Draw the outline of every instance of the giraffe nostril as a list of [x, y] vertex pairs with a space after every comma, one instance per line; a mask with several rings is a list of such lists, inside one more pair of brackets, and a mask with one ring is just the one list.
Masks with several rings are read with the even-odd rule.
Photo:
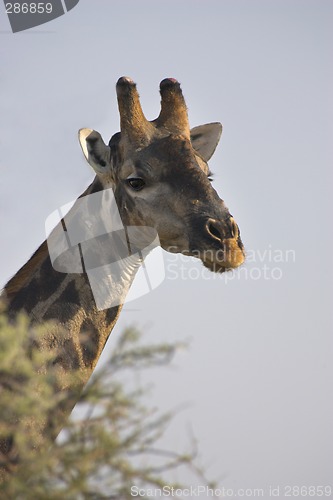
[[229, 221], [224, 224], [222, 222], [212, 218], [209, 218], [206, 223], [206, 230], [209, 235], [213, 238], [221, 242], [226, 238], [237, 239], [239, 235], [239, 231], [238, 226], [232, 217], [231, 217]]
[[231, 218], [230, 220], [231, 230], [231, 234], [233, 238], [237, 238], [239, 234], [238, 226], [235, 221]]
[[208, 219], [208, 220], [206, 223], [206, 229], [209, 235], [216, 239], [220, 241], [222, 241], [223, 237], [221, 233], [222, 233], [221, 229], [220, 229], [218, 221], [216, 221], [213, 219]]

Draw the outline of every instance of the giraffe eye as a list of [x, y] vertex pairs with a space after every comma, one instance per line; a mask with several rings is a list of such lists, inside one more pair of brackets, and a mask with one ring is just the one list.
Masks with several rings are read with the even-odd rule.
[[145, 185], [145, 181], [141, 178], [129, 178], [131, 179], [127, 179], [127, 182], [130, 187], [134, 190], [136, 191], [140, 191]]

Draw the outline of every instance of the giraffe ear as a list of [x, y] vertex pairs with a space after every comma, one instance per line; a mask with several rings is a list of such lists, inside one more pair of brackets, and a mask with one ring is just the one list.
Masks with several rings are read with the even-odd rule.
[[79, 141], [84, 155], [86, 159], [91, 166], [93, 168], [97, 175], [106, 173], [111, 170], [112, 166], [111, 159], [111, 151], [109, 147], [105, 144], [100, 134], [96, 131], [91, 129], [84, 128], [79, 130]]
[[221, 123], [216, 122], [198, 126], [191, 129], [190, 134], [191, 141], [193, 147], [206, 162], [210, 159], [214, 152], [220, 139], [222, 132], [222, 127]]

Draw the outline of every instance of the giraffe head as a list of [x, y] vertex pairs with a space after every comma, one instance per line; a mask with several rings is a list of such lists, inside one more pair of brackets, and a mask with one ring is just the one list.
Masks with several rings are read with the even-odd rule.
[[117, 83], [117, 92], [121, 132], [115, 134], [106, 146], [99, 133], [90, 129], [81, 129], [79, 133], [80, 144], [87, 160], [95, 171], [101, 189], [112, 187], [123, 224], [127, 226], [148, 226], [156, 229], [162, 248], [170, 252], [181, 253], [199, 258], [207, 268], [215, 272], [220, 272], [237, 267], [244, 262], [244, 252], [239, 229], [228, 209], [211, 184], [209, 167], [207, 163], [217, 146], [222, 130], [221, 123], [212, 123], [196, 127], [190, 130], [185, 102], [178, 80], [170, 78], [163, 80], [160, 85], [161, 101], [161, 110], [157, 119], [149, 122], [143, 114], [135, 84], [129, 77], [121, 77]]

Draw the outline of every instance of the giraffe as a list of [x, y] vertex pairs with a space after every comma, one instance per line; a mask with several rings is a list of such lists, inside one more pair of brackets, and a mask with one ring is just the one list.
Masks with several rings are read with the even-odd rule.
[[[211, 123], [190, 129], [186, 105], [179, 82], [171, 77], [160, 82], [161, 110], [157, 119], [149, 122], [143, 114], [136, 85], [130, 77], [120, 77], [116, 86], [120, 120], [120, 132], [113, 135], [107, 145], [97, 131], [85, 128], [79, 131], [79, 139], [83, 154], [95, 173], [92, 183], [77, 201], [99, 194], [105, 194], [102, 205], [94, 205], [87, 229], [85, 220], [81, 220], [75, 204], [68, 215], [89, 234], [91, 225], [106, 224], [111, 207], [107, 193], [112, 191], [124, 227], [136, 227], [138, 240], [143, 235], [142, 247], [147, 243], [144, 228], [153, 228], [158, 237], [161, 247], [167, 251], [197, 257], [210, 271], [219, 273], [236, 268], [244, 262], [245, 255], [238, 226], [229, 211], [212, 186], [208, 161], [214, 152], [222, 131], [221, 123]], [[117, 290], [119, 301], [112, 307], [97, 308], [83, 260], [82, 272], [61, 272], [52, 263], [47, 242], [45, 240], [28, 261], [5, 286], [2, 296], [6, 303], [9, 317], [14, 318], [22, 310], [28, 314], [32, 324], [40, 325], [52, 321], [46, 340], [38, 346], [42, 350], [57, 347], [53, 365], [66, 373], [76, 369], [80, 374], [80, 390], [84, 387], [94, 369], [109, 336], [117, 320], [129, 288], [142, 261], [142, 257], [125, 259], [126, 263], [118, 276], [112, 278], [112, 290]], [[97, 242], [102, 249], [103, 260], [116, 258], [111, 239]], [[77, 390], [62, 410], [65, 418], [72, 410], [78, 398]], [[13, 446], [9, 440], [1, 440], [0, 452], [9, 455]], [[55, 237], [67, 230], [63, 219], [54, 230]], [[55, 438], [60, 429], [50, 429]], [[102, 275], [100, 279], [101, 287], [106, 277]], [[69, 251], [69, 265], [72, 257]]]

